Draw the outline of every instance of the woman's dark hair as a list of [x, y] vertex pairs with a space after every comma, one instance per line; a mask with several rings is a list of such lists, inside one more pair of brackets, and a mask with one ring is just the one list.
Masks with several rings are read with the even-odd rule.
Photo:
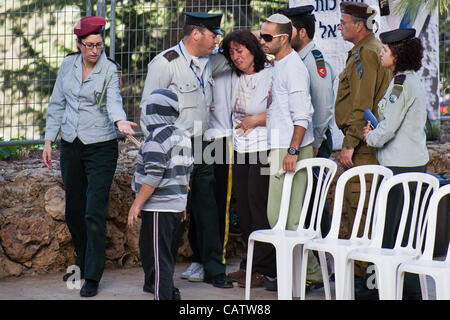
[[254, 57], [254, 71], [258, 72], [264, 69], [265, 65], [268, 61], [267, 57], [255, 35], [247, 29], [240, 29], [228, 34], [223, 40], [221, 44], [221, 48], [224, 55], [233, 69], [234, 69], [239, 77], [243, 72], [234, 66], [230, 56], [230, 43], [235, 42], [240, 44], [246, 47]]
[[421, 42], [417, 37], [412, 39], [404, 40], [398, 43], [388, 44], [394, 58], [395, 63], [394, 74], [408, 70], [418, 71], [422, 65], [423, 51], [424, 49]]

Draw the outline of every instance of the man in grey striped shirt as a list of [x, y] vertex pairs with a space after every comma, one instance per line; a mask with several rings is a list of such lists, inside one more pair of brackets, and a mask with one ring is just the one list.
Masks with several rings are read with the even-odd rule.
[[142, 220], [139, 243], [141, 258], [145, 276], [144, 291], [153, 292], [151, 286], [154, 271], [154, 294], [156, 300], [170, 300], [179, 298], [179, 293], [173, 284], [173, 277], [175, 260], [172, 251], [173, 238], [184, 217], [187, 200], [189, 177], [193, 167], [193, 160], [191, 148], [191, 140], [185, 135], [184, 131], [174, 126], [175, 121], [179, 115], [178, 99], [176, 94], [167, 89], [158, 89], [151, 92], [145, 112], [145, 119], [141, 119], [149, 131], [149, 134], [139, 150], [136, 169], [132, 183], [132, 188], [137, 194], [128, 214], [128, 225], [132, 228], [140, 213]]

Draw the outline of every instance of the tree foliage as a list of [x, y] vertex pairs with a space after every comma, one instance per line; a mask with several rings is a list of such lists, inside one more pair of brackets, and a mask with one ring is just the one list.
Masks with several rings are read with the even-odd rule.
[[[74, 48], [73, 42], [74, 36], [69, 34], [78, 18], [87, 12], [86, 1], [54, 0], [6, 0], [6, 3], [0, 4], [0, 30], [7, 30], [4, 44], [0, 43], [0, 81], [0, 94], [11, 95], [10, 114], [0, 113], [0, 124], [5, 125], [5, 118], [33, 113], [34, 125], [39, 125], [39, 135], [44, 135], [46, 104], [50, 97], [62, 58]], [[222, 21], [225, 31], [243, 27], [257, 28], [263, 19], [274, 12], [280, 6], [288, 6], [288, 0], [242, 0], [238, 2], [230, 0], [159, 0], [153, 1], [131, 0], [117, 0], [115, 15], [116, 32], [110, 37], [110, 23], [108, 23], [106, 33], [106, 54], [110, 55], [110, 43], [114, 40], [115, 48], [114, 58], [122, 67], [123, 83], [122, 92], [128, 117], [132, 120], [136, 120], [138, 107], [149, 61], [161, 51], [177, 43], [180, 39], [180, 33], [184, 17], [182, 11], [224, 12]], [[111, 1], [107, 1], [106, 18], [111, 19]], [[65, 28], [66, 32], [49, 40], [48, 36]], [[11, 44], [21, 49], [18, 55], [11, 53]], [[92, 14], [97, 11], [96, 1], [92, 0]], [[16, 102], [25, 106], [16, 111]], [[13, 54], [14, 64], [10, 59], [2, 58]]]

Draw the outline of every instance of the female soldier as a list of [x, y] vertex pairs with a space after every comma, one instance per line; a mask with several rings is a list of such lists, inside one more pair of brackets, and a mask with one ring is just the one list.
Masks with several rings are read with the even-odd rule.
[[[126, 120], [126, 115], [123, 109], [116, 63], [108, 59], [103, 51], [104, 46], [103, 35], [106, 20], [102, 17], [91, 16], [82, 18], [76, 25], [74, 30], [78, 52], [68, 55], [63, 61], [58, 74], [47, 111], [45, 142], [43, 157], [44, 164], [50, 169], [54, 169], [51, 163], [51, 143], [55, 141], [59, 131], [61, 130], [61, 140], [60, 161], [62, 177], [65, 186], [66, 198], [65, 217], [76, 250], [76, 264], [80, 269], [81, 277], [86, 279], [79, 294], [84, 297], [96, 296], [105, 263], [106, 220], [109, 192], [116, 166], [118, 155], [117, 135], [114, 125], [124, 134], [134, 134], [132, 127], [137, 125]], [[74, 273], [68, 273], [63, 278], [64, 282], [69, 280]]]
[[[423, 55], [423, 47], [420, 40], [415, 37], [415, 29], [399, 29], [382, 33], [379, 38], [385, 46], [380, 54], [382, 66], [393, 71], [394, 76], [384, 96], [378, 105], [379, 124], [375, 129], [371, 129], [370, 121], [364, 128], [364, 138], [368, 145], [377, 148], [377, 158], [380, 164], [389, 168], [396, 174], [408, 172], [426, 172], [427, 165], [429, 158], [426, 143], [425, 125], [427, 116], [426, 105], [426, 95], [419, 78], [415, 72], [421, 68], [421, 62]], [[401, 217], [403, 201], [403, 186], [398, 186], [390, 192], [387, 206], [385, 230], [383, 240], [383, 248], [393, 248], [395, 241], [396, 233]], [[418, 278], [407, 276], [405, 285], [406, 298], [418, 298], [420, 293]], [[413, 194], [410, 199], [415, 199]]]

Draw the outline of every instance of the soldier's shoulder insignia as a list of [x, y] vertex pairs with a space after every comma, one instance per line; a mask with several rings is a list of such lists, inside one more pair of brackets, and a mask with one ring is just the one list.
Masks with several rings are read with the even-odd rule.
[[312, 50], [311, 52], [316, 62], [317, 69], [319, 76], [321, 76], [323, 78], [326, 76], [327, 72], [323, 55], [320, 50], [314, 49], [316, 50]]
[[163, 54], [163, 56], [170, 62], [179, 57], [179, 55], [177, 51], [173, 50], [170, 50]]
[[389, 100], [391, 103], [395, 103], [397, 101], [398, 97], [399, 96], [395, 94], [393, 90], [389, 98]]
[[361, 60], [357, 60], [356, 63], [358, 75], [358, 78], [361, 79], [363, 74], [363, 65]]
[[107, 59], [115, 65], [116, 65], [118, 71], [122, 70], [121, 69], [121, 67], [119, 63], [118, 63], [114, 60], [108, 57]]
[[361, 59], [360, 58], [360, 54], [359, 50], [361, 49], [356, 49], [353, 54], [354, 59], [356, 63], [357, 70], [358, 76], [358, 78], [361, 79], [363, 74], [363, 64]]
[[406, 75], [402, 74], [394, 77], [394, 85], [390, 95], [389, 100], [391, 103], [395, 103], [403, 91], [403, 84], [406, 78]]

